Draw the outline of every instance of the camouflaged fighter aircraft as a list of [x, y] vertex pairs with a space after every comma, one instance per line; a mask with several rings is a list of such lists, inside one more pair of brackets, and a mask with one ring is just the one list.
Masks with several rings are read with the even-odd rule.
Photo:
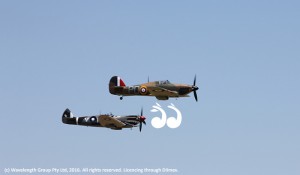
[[123, 96], [154, 96], [159, 100], [168, 100], [170, 96], [172, 98], [185, 97], [189, 97], [188, 93], [194, 92], [194, 96], [196, 101], [198, 100], [196, 91], [199, 89], [196, 85], [196, 77], [195, 75], [193, 85], [179, 84], [171, 83], [167, 80], [163, 81], [158, 81], [150, 82], [141, 84], [140, 85], [126, 86], [124, 82], [121, 78], [117, 76], [113, 76], [110, 80], [109, 85], [109, 90], [111, 94], [121, 96], [120, 99], [121, 101], [123, 98]]
[[116, 116], [111, 114], [101, 115], [88, 116], [78, 117], [74, 117], [71, 111], [67, 108], [64, 112], [62, 116], [62, 122], [66, 124], [77, 125], [87, 126], [96, 127], [104, 127], [109, 128], [115, 130], [121, 130], [124, 128], [128, 128], [137, 127], [138, 123], [140, 132], [142, 129], [142, 123], [146, 125], [145, 119], [146, 119], [143, 115], [143, 108], [141, 111], [141, 115]]

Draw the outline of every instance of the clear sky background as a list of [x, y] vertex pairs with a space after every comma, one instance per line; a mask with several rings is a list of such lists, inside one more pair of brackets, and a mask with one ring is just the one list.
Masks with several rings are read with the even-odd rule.
[[[300, 5], [299, 1], [233, 1], [147, 1], [108, 1], [0, 1], [0, 105], [1, 127], [0, 172], [5, 168], [62, 168], [66, 167], [113, 168], [177, 168], [181, 174], [229, 175], [300, 174], [300, 95], [299, 91], [300, 59]], [[108, 93], [108, 82], [112, 75], [119, 75], [129, 85], [147, 82], [148, 75], [151, 81], [167, 79], [172, 82], [191, 84], [196, 73], [199, 101], [195, 102], [194, 97], [158, 101], [152, 97], [126, 97], [122, 100]], [[142, 106], [147, 120], [147, 125], [140, 134], [137, 128], [118, 131], [102, 128], [96, 128], [65, 125], [61, 123], [61, 115], [68, 106], [76, 116], [111, 112], [118, 115], [129, 114], [139, 114]], [[151, 120], [155, 115], [149, 111], [156, 102], [164, 106], [174, 103], [183, 113], [182, 125], [176, 129], [163, 128], [158, 130], [151, 126]]]

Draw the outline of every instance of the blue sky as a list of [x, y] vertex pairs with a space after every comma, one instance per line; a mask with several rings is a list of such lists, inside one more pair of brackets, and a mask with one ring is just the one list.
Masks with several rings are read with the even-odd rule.
[[[300, 81], [300, 49], [299, 1], [212, 1], [208, 2], [196, 1], [26, 1], [0, 1], [0, 78], [1, 134], [0, 168], [39, 168], [65, 167], [116, 168], [177, 168], [181, 174], [205, 174], [210, 175], [229, 174], [299, 174], [300, 152], [299, 128]], [[191, 84], [196, 73], [199, 103], [193, 97], [161, 101], [148, 97], [125, 97], [123, 101], [108, 93], [108, 82], [112, 75], [119, 75], [129, 85], [146, 82], [149, 75], [150, 81], [167, 79], [172, 82]], [[61, 114], [68, 106], [76, 116], [111, 112], [115, 114], [139, 114], [142, 106], [148, 123], [141, 134], [137, 128], [118, 131], [101, 128], [90, 128], [65, 125], [61, 123]], [[174, 103], [183, 113], [182, 125], [176, 129], [163, 128], [157, 130], [150, 125], [153, 115], [149, 109], [157, 102], [164, 106]]]

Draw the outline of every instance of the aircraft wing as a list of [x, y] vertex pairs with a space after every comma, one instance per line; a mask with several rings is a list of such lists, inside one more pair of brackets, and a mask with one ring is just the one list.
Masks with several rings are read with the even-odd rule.
[[150, 95], [157, 96], [167, 96], [172, 97], [176, 97], [180, 96], [178, 94], [178, 92], [169, 90], [164, 88], [158, 87], [147, 87], [149, 91], [152, 94]]
[[117, 128], [121, 128], [126, 125], [127, 124], [125, 124], [117, 119], [111, 116], [107, 115], [102, 115], [99, 117], [99, 121], [102, 126], [112, 128], [110, 127], [115, 126]]

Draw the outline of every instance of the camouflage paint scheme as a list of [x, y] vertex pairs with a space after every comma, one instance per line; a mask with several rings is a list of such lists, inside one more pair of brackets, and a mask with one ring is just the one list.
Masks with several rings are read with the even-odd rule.
[[104, 127], [109, 128], [115, 130], [121, 130], [124, 128], [128, 128], [137, 127], [139, 126], [141, 132], [142, 127], [142, 123], [146, 125], [145, 119], [147, 119], [143, 116], [143, 112], [141, 110], [141, 115], [133, 115], [121, 116], [117, 116], [110, 114], [103, 114], [91, 116], [74, 117], [71, 111], [67, 108], [64, 112], [62, 116], [62, 122], [66, 124], [75, 125], [87, 126], [96, 127]]
[[110, 80], [109, 85], [109, 92], [114, 95], [119, 95], [121, 100], [123, 99], [123, 96], [154, 96], [159, 100], [167, 100], [170, 98], [189, 97], [188, 93], [194, 92], [195, 99], [197, 102], [197, 96], [196, 92], [199, 88], [195, 85], [196, 81], [196, 77], [195, 75], [194, 81], [194, 85], [180, 84], [178, 84], [172, 83], [167, 80], [150, 82], [137, 85], [130, 86], [126, 86], [124, 82], [121, 78], [117, 76], [113, 76]]

